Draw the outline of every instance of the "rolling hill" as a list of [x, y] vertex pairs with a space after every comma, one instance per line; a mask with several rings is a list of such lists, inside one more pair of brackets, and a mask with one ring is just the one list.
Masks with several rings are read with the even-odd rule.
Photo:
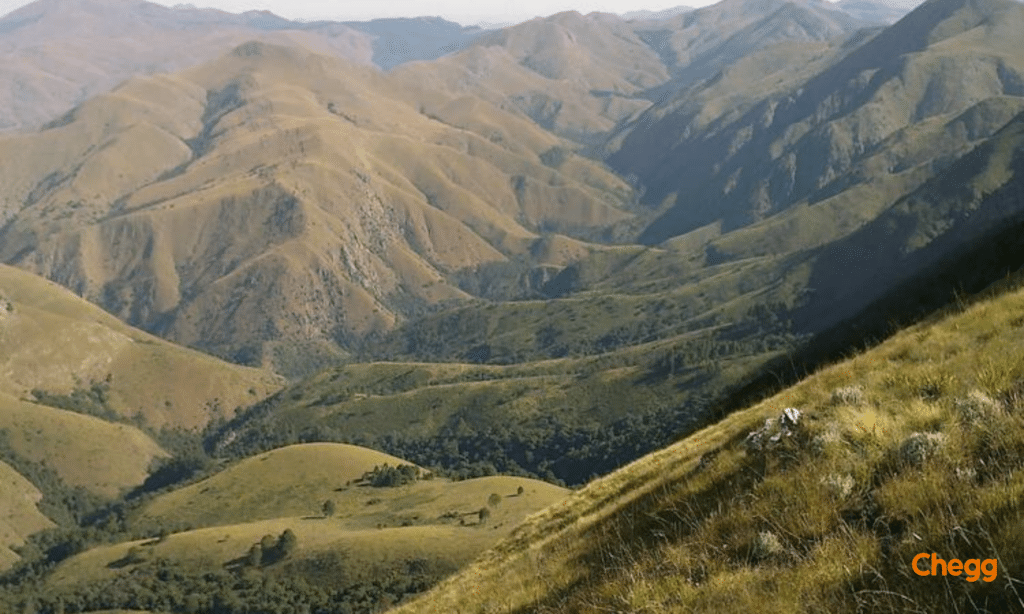
[[[27, 398], [34, 402], [61, 402], [73, 409], [88, 411], [88, 399], [95, 401], [94, 412], [107, 412], [101, 417], [138, 423], [157, 430], [163, 427], [201, 428], [214, 418], [230, 418], [236, 408], [258, 401], [281, 387], [281, 379], [266, 371], [236, 366], [190, 350], [180, 348], [128, 326], [107, 313], [53, 283], [10, 266], [0, 265], [0, 380], [0, 394], [14, 398]], [[75, 407], [75, 399], [82, 401], [83, 408]]]
[[[168, 568], [189, 578], [179, 582], [200, 582], [232, 570], [244, 570], [249, 579], [306, 593], [309, 605], [320, 605], [325, 596], [359, 601], [351, 591], [403, 573], [408, 581], [432, 583], [471, 561], [480, 552], [493, 545], [530, 514], [566, 497], [565, 489], [534, 480], [497, 476], [457, 482], [425, 477], [397, 486], [372, 486], [361, 478], [379, 466], [403, 464], [401, 460], [367, 449], [337, 444], [309, 444], [283, 448], [245, 460], [188, 487], [160, 495], [141, 507], [129, 522], [140, 531], [163, 529], [163, 537], [96, 546], [64, 560], [48, 574], [43, 585], [47, 602], [82, 600], [91, 607], [122, 607], [166, 603], [161, 609], [177, 609], [181, 597], [170, 591], [145, 594], [131, 587], [132, 580]], [[253, 563], [250, 554], [253, 544], [269, 543], [288, 530], [297, 540], [284, 556], [276, 558], [270, 545], [264, 546], [262, 560]], [[258, 604], [262, 608], [276, 602], [282, 594], [266, 594]], [[321, 510], [324, 499], [336, 503], [328, 515]], [[233, 589], [241, 599], [249, 596], [237, 583]], [[205, 595], [205, 599], [221, 599], [216, 591]], [[318, 586], [320, 592], [308, 592], [308, 583]], [[94, 587], [107, 587], [98, 594]]]
[[56, 284], [14, 268], [0, 264], [0, 458], [6, 461], [0, 502], [6, 514], [0, 521], [4, 569], [18, 559], [9, 547], [22, 545], [25, 537], [57, 522], [65, 524], [75, 521], [67, 515], [77, 513], [95, 501], [114, 498], [144, 482], [154, 462], [169, 455], [152, 437], [164, 429], [200, 429], [212, 420], [231, 418], [235, 409], [263, 398], [283, 385], [280, 378], [268, 372], [232, 365], [202, 354], [179, 347], [132, 328]]

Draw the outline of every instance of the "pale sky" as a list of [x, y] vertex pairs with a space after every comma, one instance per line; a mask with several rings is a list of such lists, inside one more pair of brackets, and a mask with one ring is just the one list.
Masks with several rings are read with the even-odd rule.
[[[680, 5], [701, 6], [712, 3], [717, 0], [474, 0], [224, 0], [161, 0], [157, 3], [172, 6], [179, 3], [190, 3], [197, 6], [217, 8], [235, 13], [250, 10], [268, 10], [290, 19], [366, 20], [379, 17], [420, 16], [440, 16], [463, 24], [519, 22], [537, 16], [544, 16], [568, 10], [577, 10], [584, 14], [595, 11], [619, 13], [643, 9], [659, 10]], [[22, 0], [0, 0], [0, 15], [4, 15], [18, 7], [29, 3]]]

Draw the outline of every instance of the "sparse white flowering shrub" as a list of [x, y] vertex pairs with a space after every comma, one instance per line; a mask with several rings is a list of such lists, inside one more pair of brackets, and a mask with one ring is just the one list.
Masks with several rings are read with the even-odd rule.
[[1002, 405], [980, 390], [971, 390], [966, 397], [954, 399], [954, 407], [959, 418], [966, 424], [974, 424], [1000, 415], [1004, 412]]
[[935, 455], [945, 442], [946, 436], [941, 433], [922, 433], [918, 432], [912, 434], [903, 441], [899, 448], [899, 456], [902, 461], [907, 464], [917, 466], [922, 464], [927, 460]]
[[855, 480], [851, 475], [847, 474], [837, 475], [839, 474], [830, 474], [821, 480], [833, 496], [838, 499], [844, 499], [851, 494], [855, 485]]
[[781, 555], [785, 549], [776, 534], [770, 531], [761, 531], [755, 538], [752, 545], [752, 554], [757, 559], [765, 559]]
[[855, 406], [862, 405], [865, 401], [865, 395], [862, 387], [858, 385], [852, 385], [834, 389], [831, 395], [831, 403], [834, 405], [848, 405]]

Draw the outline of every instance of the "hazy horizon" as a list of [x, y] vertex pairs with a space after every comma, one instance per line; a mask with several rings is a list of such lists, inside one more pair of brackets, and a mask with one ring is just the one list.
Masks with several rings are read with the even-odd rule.
[[[657, 11], [683, 6], [698, 7], [712, 4], [717, 0], [650, 0], [641, 4], [627, 0], [560, 0], [556, 2], [547, 2], [540, 0], [526, 0], [512, 4], [492, 1], [450, 0], [442, 3], [419, 0], [389, 0], [385, 3], [368, 0], [347, 0], [343, 2], [329, 2], [325, 0], [199, 0], [188, 2], [149, 0], [165, 6], [188, 4], [202, 8], [211, 8], [237, 13], [253, 10], [267, 10], [286, 18], [296, 20], [364, 21], [379, 18], [437, 16], [465, 25], [502, 25], [520, 22], [565, 11], [576, 10], [582, 13], [601, 12], [620, 14], [642, 10]], [[0, 0], [0, 17], [31, 3], [20, 0]]]

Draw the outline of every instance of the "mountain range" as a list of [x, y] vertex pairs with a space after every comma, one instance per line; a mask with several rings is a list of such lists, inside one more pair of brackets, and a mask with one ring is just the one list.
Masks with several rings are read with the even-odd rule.
[[482, 32], [479, 28], [465, 28], [454, 23], [431, 18], [379, 20], [367, 22], [302, 22], [285, 19], [267, 11], [254, 10], [236, 14], [184, 5], [169, 7], [141, 0], [37, 0], [0, 18], [0, 83], [0, 131], [33, 129], [65, 113], [70, 108], [121, 83], [132, 76], [172, 71], [216, 58], [234, 46], [252, 40], [298, 46], [323, 54], [387, 68], [409, 61], [435, 58], [460, 48]]
[[[110, 0], [43, 0], [0, 19], [0, 48], [12, 85], [0, 147], [0, 497], [10, 511], [0, 515], [1, 609], [170, 612], [317, 611], [504, 611], [743, 611], [766, 604], [776, 611], [966, 610], [971, 603], [1010, 612], [1021, 544], [1002, 527], [1017, 526], [1020, 436], [1019, 286], [1024, 222], [1024, 6], [1014, 0], [934, 0], [889, 11], [864, 3], [727, 1], [659, 14], [562, 13], [487, 32], [432, 18], [298, 24], [261, 11], [241, 14]], [[917, 547], [999, 558], [1008, 586], [915, 584], [903, 565]]]

